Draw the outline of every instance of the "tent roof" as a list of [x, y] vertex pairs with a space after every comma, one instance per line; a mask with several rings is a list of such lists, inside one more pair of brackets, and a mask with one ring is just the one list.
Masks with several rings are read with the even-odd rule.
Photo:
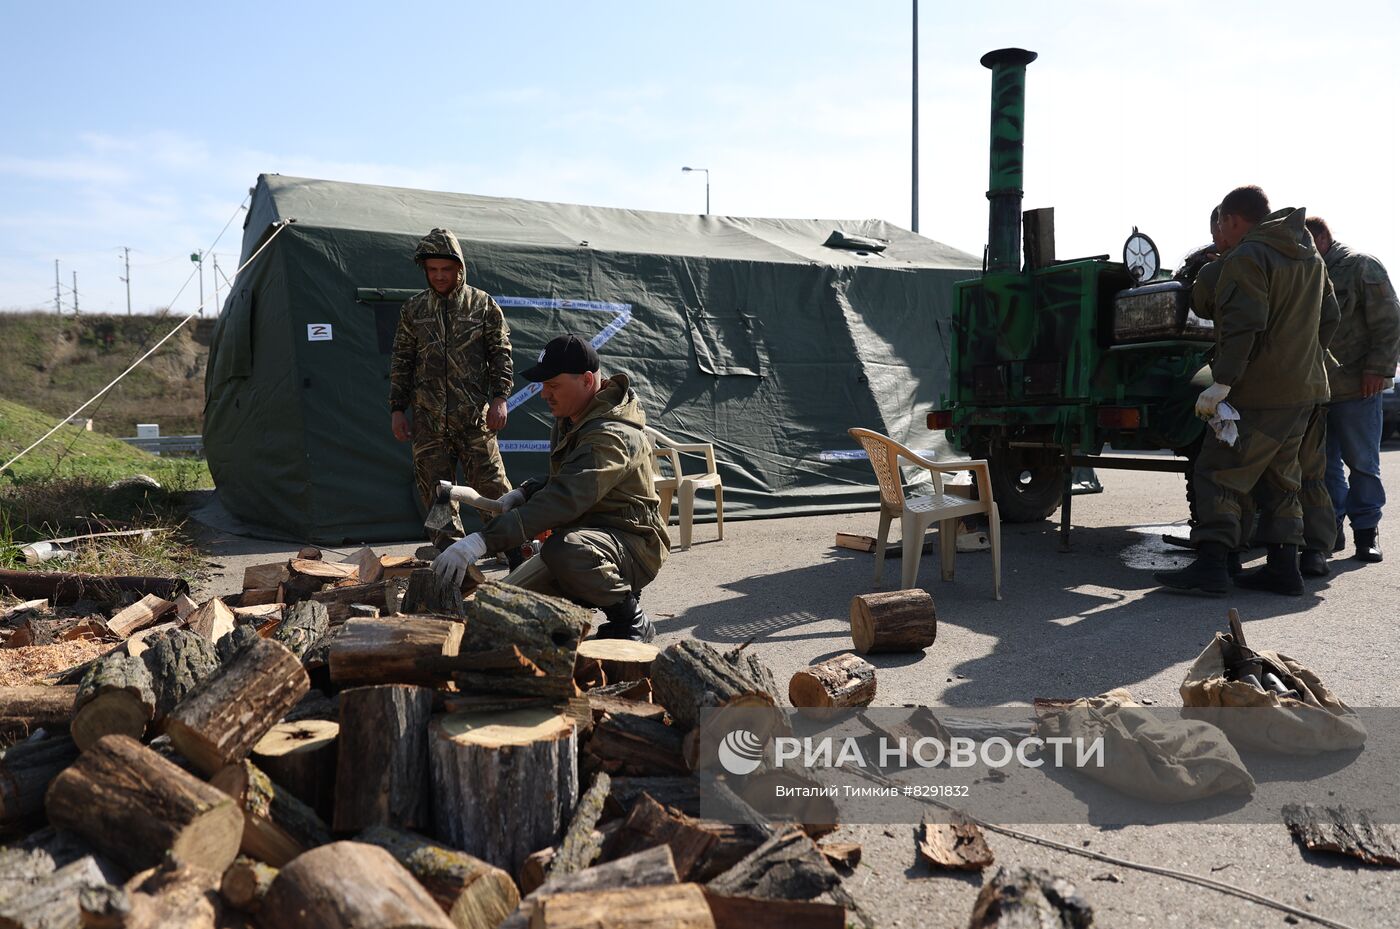
[[[566, 249], [587, 248], [606, 252], [672, 255], [757, 261], [908, 268], [972, 268], [981, 264], [976, 257], [881, 220], [776, 219], [666, 213], [428, 191], [265, 174], [261, 174], [245, 228], [256, 238], [270, 223], [291, 218], [308, 227], [397, 233], [416, 237], [439, 225], [451, 229], [461, 241]], [[845, 234], [880, 239], [889, 242], [883, 252], [861, 255], [855, 251], [822, 245], [835, 229]]]

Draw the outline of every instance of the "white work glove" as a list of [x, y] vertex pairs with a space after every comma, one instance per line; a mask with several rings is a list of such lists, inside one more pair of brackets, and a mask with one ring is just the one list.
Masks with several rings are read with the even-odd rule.
[[1225, 400], [1232, 388], [1228, 385], [1214, 383], [1200, 394], [1195, 405], [1195, 410], [1198, 417], [1204, 420], [1210, 420], [1215, 414], [1220, 403]]
[[487, 544], [480, 533], [473, 533], [453, 544], [436, 558], [431, 567], [440, 579], [452, 585], [454, 589], [460, 589], [469, 567], [486, 554]]
[[502, 513], [508, 512], [524, 503], [526, 499], [522, 490], [518, 489], [513, 489], [505, 495], [499, 498]]

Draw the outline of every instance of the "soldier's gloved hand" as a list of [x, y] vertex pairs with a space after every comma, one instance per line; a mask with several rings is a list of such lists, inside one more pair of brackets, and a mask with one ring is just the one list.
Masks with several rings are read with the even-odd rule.
[[519, 489], [514, 489], [498, 499], [502, 507], [501, 512], [505, 513], [519, 506], [525, 502], [525, 494]]
[[473, 533], [456, 542], [434, 560], [432, 568], [436, 575], [445, 582], [452, 584], [455, 589], [460, 589], [469, 567], [486, 554], [488, 546], [480, 533]]
[[1202, 391], [1197, 400], [1195, 406], [1196, 413], [1201, 419], [1208, 420], [1214, 416], [1220, 403], [1225, 400], [1232, 388], [1228, 385], [1216, 383]]

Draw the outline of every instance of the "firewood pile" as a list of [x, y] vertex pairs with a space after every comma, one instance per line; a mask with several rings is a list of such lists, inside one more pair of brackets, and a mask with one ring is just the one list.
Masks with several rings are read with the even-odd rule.
[[722, 820], [701, 817], [695, 726], [706, 707], [778, 705], [772, 672], [742, 648], [726, 654], [691, 640], [669, 647], [587, 639], [590, 615], [571, 603], [472, 576], [465, 591], [444, 589], [426, 565], [362, 550], [342, 563], [325, 561], [317, 553], [247, 569], [242, 592], [196, 604], [181, 587], [59, 576], [10, 615], [8, 640], [21, 625], [61, 620], [54, 607], [97, 592], [76, 622], [112, 647], [47, 684], [0, 688], [0, 782], [0, 884], [0, 927], [354, 927], [747, 927], [762, 924], [844, 929], [852, 904], [832, 863], [858, 859], [859, 847], [816, 845], [833, 824], [772, 822], [717, 783], [729, 811]]

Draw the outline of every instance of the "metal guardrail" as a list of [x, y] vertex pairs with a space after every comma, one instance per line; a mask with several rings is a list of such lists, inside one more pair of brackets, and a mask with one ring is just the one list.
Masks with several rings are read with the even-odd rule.
[[131, 437], [122, 437], [122, 441], [144, 451], [156, 454], [169, 453], [191, 453], [203, 456], [203, 446], [202, 435], [184, 435], [178, 436]]

